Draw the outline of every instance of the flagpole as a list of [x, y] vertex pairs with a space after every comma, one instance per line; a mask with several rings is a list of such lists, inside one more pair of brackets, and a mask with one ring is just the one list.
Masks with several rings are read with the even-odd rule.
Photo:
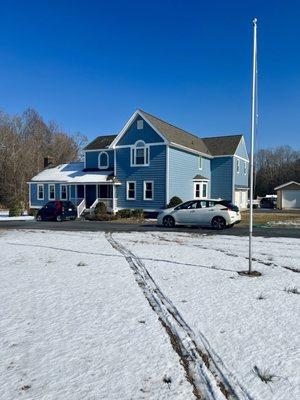
[[256, 95], [256, 77], [257, 69], [256, 71], [257, 65], [257, 21], [256, 17], [253, 21], [253, 59], [252, 82], [252, 87], [251, 110], [251, 141], [250, 164], [250, 207], [249, 230], [249, 268], [248, 270], [249, 276], [252, 272], [252, 244], [253, 222], [253, 184], [254, 178], [253, 180], [254, 170], [254, 139], [255, 129], [256, 107], [255, 103]]

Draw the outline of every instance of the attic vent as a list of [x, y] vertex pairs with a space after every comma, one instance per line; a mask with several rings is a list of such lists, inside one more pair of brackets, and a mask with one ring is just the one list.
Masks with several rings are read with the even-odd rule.
[[143, 122], [145, 121], [141, 120], [138, 120], [137, 123], [137, 129], [139, 130], [143, 129]]

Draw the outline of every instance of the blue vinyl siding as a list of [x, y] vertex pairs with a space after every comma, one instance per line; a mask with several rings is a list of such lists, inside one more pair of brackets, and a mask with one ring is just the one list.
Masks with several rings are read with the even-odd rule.
[[[119, 148], [116, 150], [117, 156], [117, 166], [116, 175], [121, 184], [120, 186], [117, 186], [117, 204], [118, 208], [133, 208], [151, 209], [155, 210], [165, 206], [165, 198], [166, 194], [165, 190], [166, 172], [166, 145], [156, 145], [154, 146], [150, 146], [150, 165], [142, 167], [130, 167], [130, 148]], [[143, 184], [144, 180], [152, 180], [154, 183], [154, 200], [143, 200]], [[126, 181], [136, 181], [136, 200], [126, 200]]]
[[178, 196], [184, 201], [190, 200], [194, 198], [194, 185], [193, 178], [197, 175], [201, 175], [209, 180], [207, 197], [210, 197], [210, 182], [211, 178], [210, 165], [211, 160], [202, 156], [202, 170], [199, 169], [199, 156], [185, 151], [170, 147], [169, 150], [169, 200], [174, 196]]
[[[47, 203], [50, 200], [48, 196], [49, 185], [48, 183], [44, 183], [44, 184], [41, 182], [44, 186], [44, 200], [38, 200], [37, 197], [37, 183], [31, 183], [29, 186], [29, 193], [31, 205], [33, 208], [36, 207], [41, 207]], [[60, 200], [60, 183], [55, 183], [55, 199], [53, 200]], [[69, 199], [70, 195], [70, 188], [67, 184], [67, 200]]]
[[248, 173], [244, 174], [244, 167], [245, 161], [240, 159], [239, 160], [240, 166], [240, 170], [238, 174], [237, 171], [237, 164], [238, 160], [235, 156], [234, 158], [234, 181], [235, 187], [243, 187], [247, 188], [249, 186], [248, 183], [249, 163], [245, 163], [247, 164], [247, 172]]
[[243, 158], [247, 160], [249, 160], [248, 153], [247, 154], [247, 150], [244, 139], [243, 136], [236, 150], [235, 155], [236, 155]]
[[[86, 163], [86, 168], [98, 168], [98, 160], [99, 154], [102, 152], [97, 150], [98, 151], [89, 151], [85, 153]], [[112, 150], [102, 150], [104, 151], [108, 154], [109, 158], [109, 168], [110, 170], [114, 168], [114, 151]]]
[[219, 157], [213, 159], [211, 163], [211, 198], [223, 198], [227, 200], [232, 200], [232, 176], [233, 172], [232, 170], [233, 166], [233, 162], [232, 157]]
[[157, 143], [164, 142], [164, 141], [161, 136], [156, 133], [145, 120], [143, 124], [143, 129], [138, 130], [137, 127], [137, 120], [141, 120], [142, 119], [139, 115], [133, 122], [124, 135], [119, 141], [116, 146], [123, 145], [131, 145], [135, 144], [137, 140], [142, 140], [147, 143]]

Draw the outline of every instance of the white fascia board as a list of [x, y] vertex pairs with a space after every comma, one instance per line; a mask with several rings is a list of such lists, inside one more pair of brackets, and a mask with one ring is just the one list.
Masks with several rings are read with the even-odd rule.
[[217, 158], [228, 157], [233, 157], [238, 158], [248, 163], [249, 163], [249, 159], [246, 159], [242, 157], [235, 155], [237, 154], [232, 155], [228, 154], [223, 154], [225, 155], [221, 155], [213, 156], [213, 158]]
[[181, 149], [191, 153], [203, 156], [210, 159], [213, 159], [214, 157], [205, 153], [200, 152], [196, 150], [191, 149], [182, 145], [177, 144], [173, 142], [170, 142], [170, 146], [173, 147]]
[[300, 183], [299, 183], [295, 181], [290, 181], [290, 182], [283, 184], [274, 188], [274, 190], [278, 190], [288, 186], [292, 184], [295, 184], [299, 186], [300, 188]]
[[107, 151], [112, 150], [111, 148], [107, 147], [106, 148], [92, 149], [83, 150], [83, 152], [94, 152], [103, 151]]
[[168, 143], [165, 138], [148, 120], [143, 114], [143, 113], [138, 110], [136, 110], [132, 115], [124, 126], [121, 130], [117, 136], [110, 145], [109, 148], [115, 148], [120, 139], [122, 138], [134, 120], [137, 116], [138, 115], [146, 121], [150, 126], [164, 141], [162, 144], [166, 144]]

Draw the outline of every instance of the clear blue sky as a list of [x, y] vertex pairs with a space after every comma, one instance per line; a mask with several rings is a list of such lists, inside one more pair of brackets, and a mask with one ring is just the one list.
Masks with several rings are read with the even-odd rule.
[[257, 144], [259, 148], [284, 144], [299, 148], [300, 136], [300, 1], [187, 1], [166, 0], [136, 1], [15, 1], [2, 1], [0, 19], [0, 109], [11, 114], [20, 113], [29, 106], [35, 109], [48, 121], [55, 120], [61, 128], [69, 132], [80, 131], [91, 139], [100, 134], [117, 133], [135, 109], [140, 108], [200, 136], [209, 136], [244, 132], [249, 141], [252, 33], [252, 20], [255, 15], [258, 19], [260, 125]]

